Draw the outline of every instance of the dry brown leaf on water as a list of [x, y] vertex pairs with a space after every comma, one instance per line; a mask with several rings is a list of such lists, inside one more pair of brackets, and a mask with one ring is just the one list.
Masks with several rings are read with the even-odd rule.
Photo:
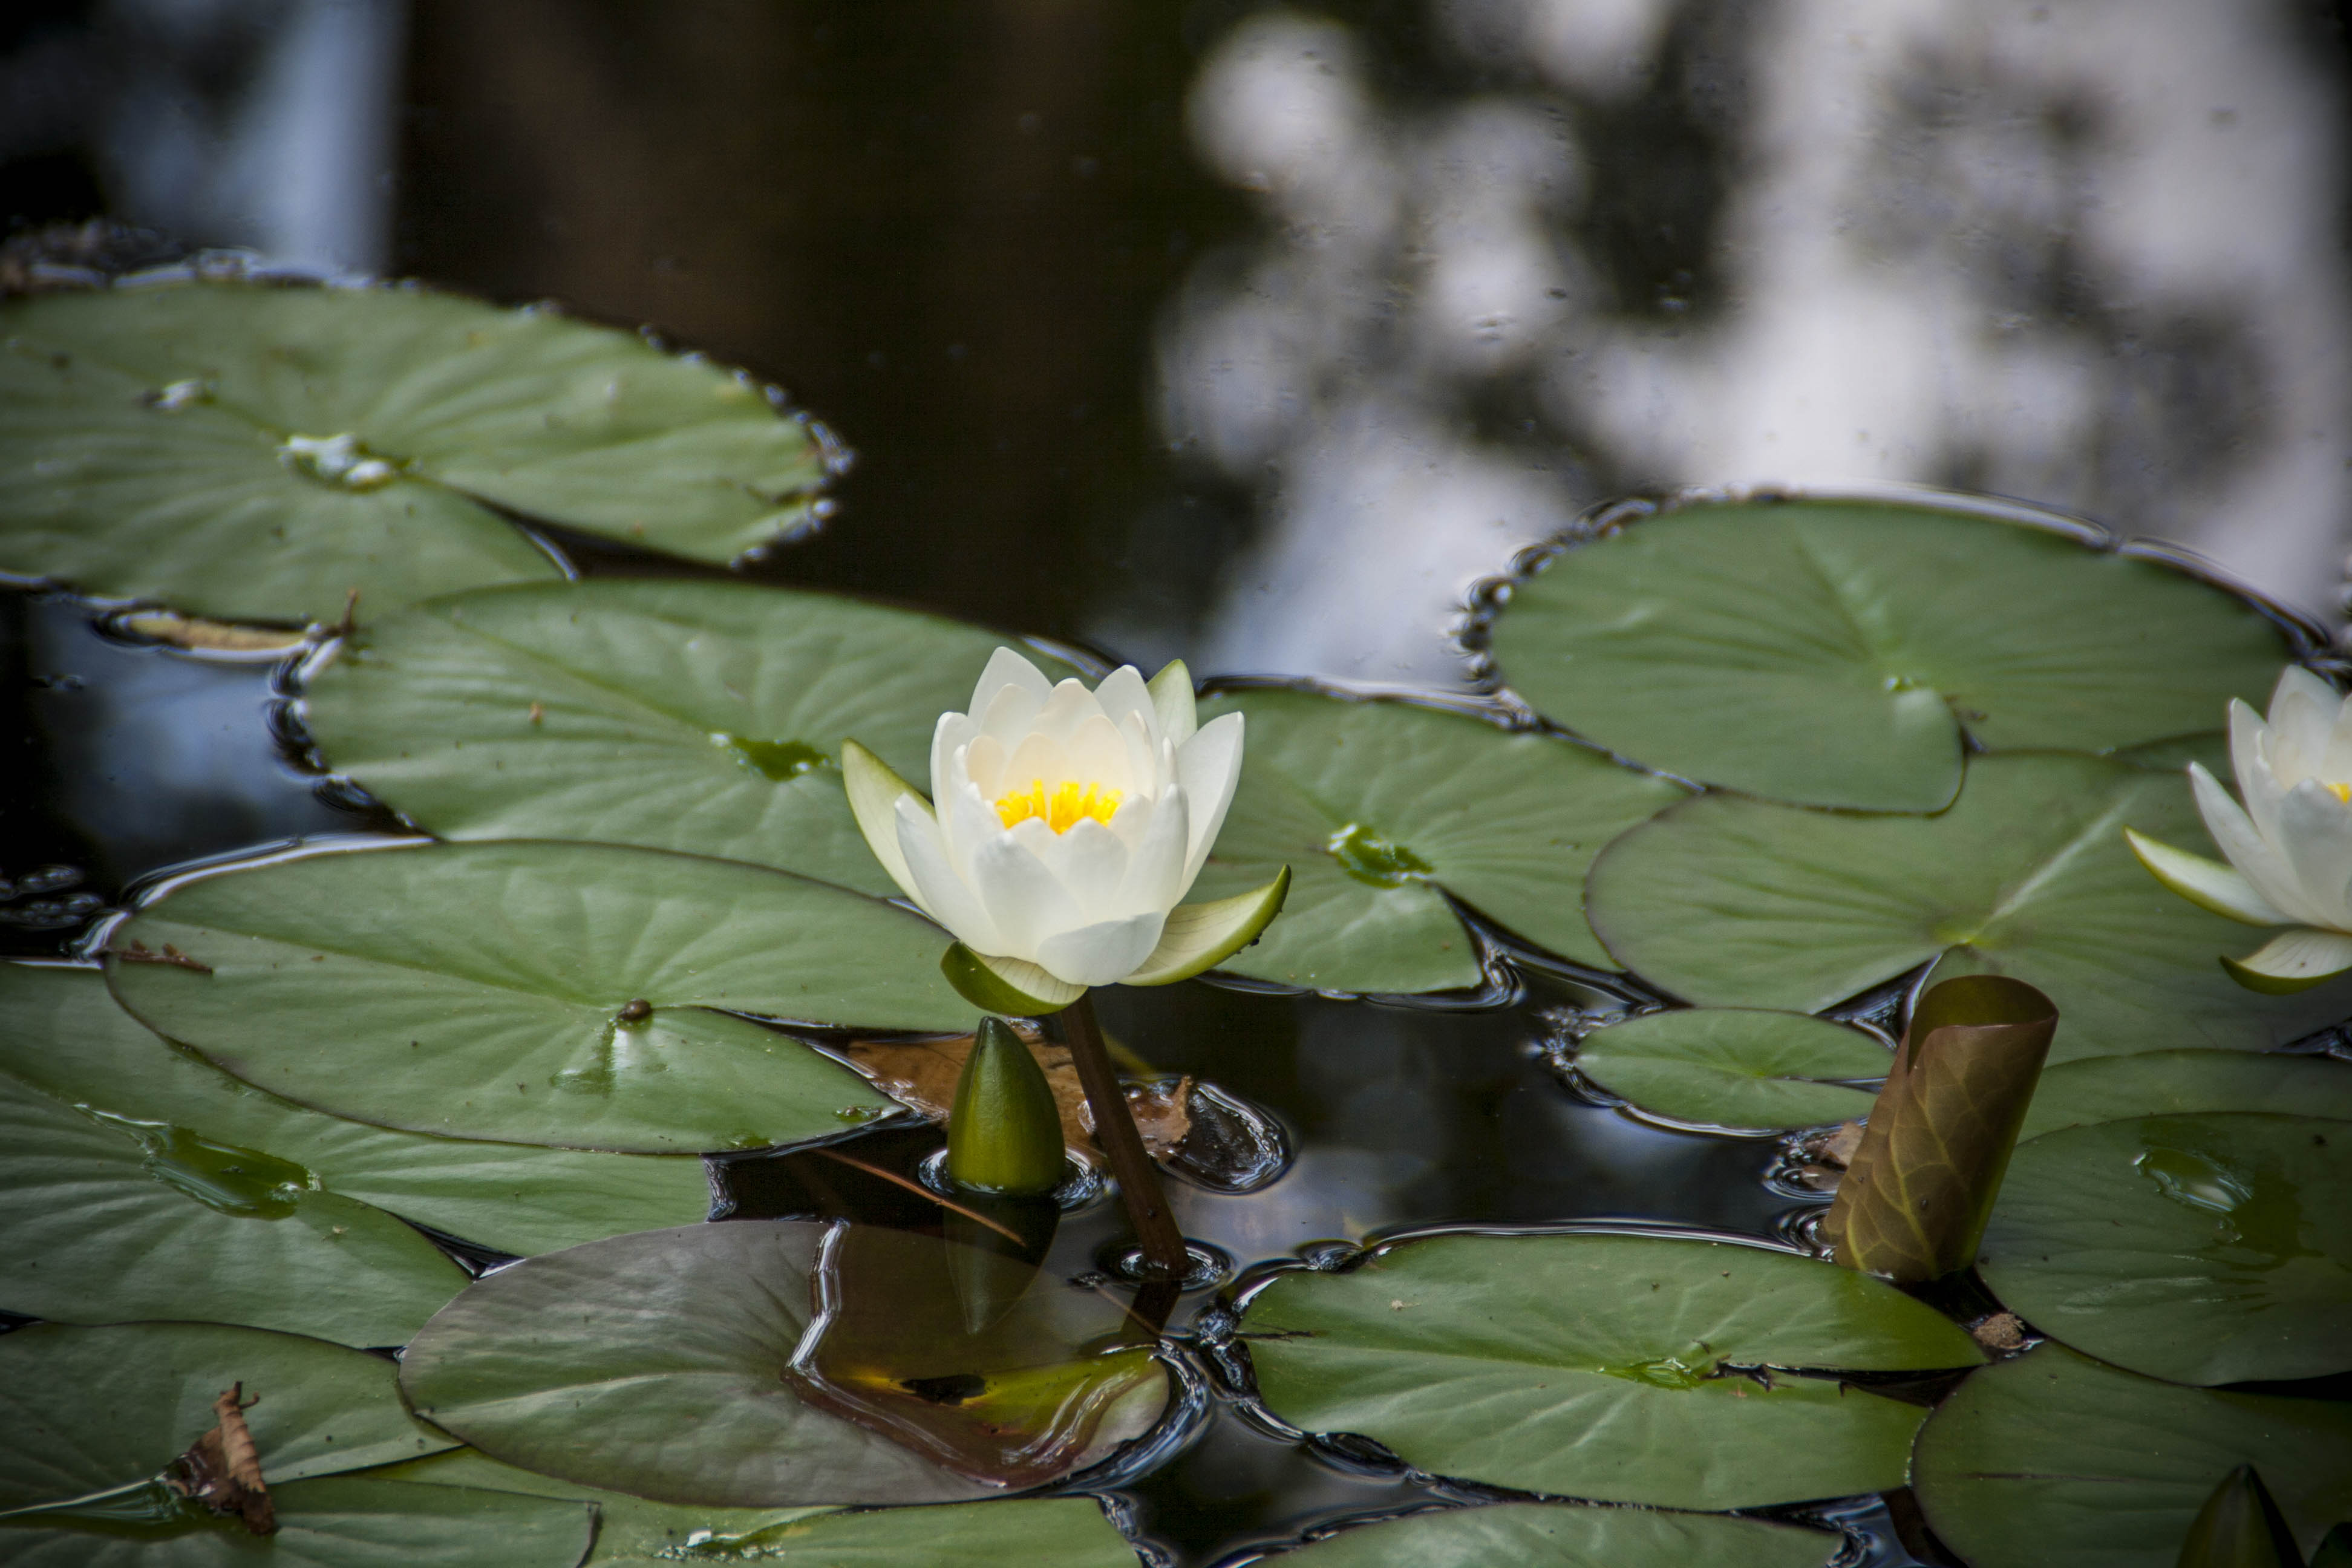
[[265, 1536], [278, 1531], [274, 1509], [263, 1479], [257, 1449], [243, 1414], [260, 1398], [245, 1399], [241, 1381], [221, 1394], [213, 1405], [217, 1422], [173, 1462], [164, 1477], [167, 1484], [181, 1495], [201, 1503], [216, 1514], [238, 1514], [249, 1533]]
[[1926, 1281], [1967, 1267], [1974, 1258], [2057, 1026], [2057, 1011], [2043, 993], [2011, 978], [1978, 974], [1942, 982], [1921, 996], [1885, 1087], [1881, 1089], [1822, 1228], [1841, 1264], [1902, 1282]]
[[2004, 1310], [1990, 1314], [1968, 1325], [1968, 1331], [1986, 1349], [2000, 1352], [2018, 1351], [2023, 1348], [2025, 1342], [2022, 1320], [2015, 1313]]
[[187, 616], [170, 611], [137, 611], [122, 616], [119, 624], [126, 630], [146, 639], [190, 650], [248, 653], [284, 653], [300, 647], [307, 639], [304, 632], [223, 623]]
[[[879, 1089], [929, 1120], [944, 1124], [951, 1111], [961, 1074], [972, 1048], [973, 1036], [912, 1041], [853, 1041], [839, 1051], [842, 1058]], [[1052, 1089], [1066, 1149], [1072, 1157], [1091, 1167], [1099, 1167], [1103, 1160], [1093, 1138], [1092, 1118], [1067, 1047], [1041, 1041], [1026, 1030], [1019, 1030]], [[1155, 1160], [1168, 1160], [1181, 1145], [1190, 1130], [1191, 1079], [1126, 1085], [1125, 1093], [1148, 1151]]]

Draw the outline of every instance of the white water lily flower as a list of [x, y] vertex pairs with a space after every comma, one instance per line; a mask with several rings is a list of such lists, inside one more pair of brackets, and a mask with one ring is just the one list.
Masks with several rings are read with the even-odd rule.
[[2274, 689], [2266, 719], [2234, 699], [2229, 714], [2232, 763], [2243, 806], [2201, 765], [2192, 763], [2188, 770], [2201, 816], [2229, 865], [2179, 851], [2126, 829], [2126, 837], [2144, 865], [2172, 890], [2209, 910], [2251, 924], [2294, 927], [2246, 959], [2221, 961], [2241, 983], [2267, 993], [2302, 990], [2352, 969], [2352, 699], [2341, 699], [2324, 680], [2304, 668], [2289, 667]]
[[844, 748], [845, 785], [860, 827], [878, 859], [911, 900], [959, 940], [945, 968], [967, 996], [991, 1011], [1034, 1013], [1064, 1005], [1094, 984], [1167, 983], [1200, 973], [1254, 940], [1281, 905], [1288, 872], [1255, 892], [1209, 904], [1179, 906], [1202, 868], [1233, 798], [1242, 764], [1244, 720], [1237, 712], [1198, 726], [1189, 673], [1177, 662], [1147, 683], [1132, 666], [1117, 669], [1092, 690], [1073, 678], [1053, 686], [1025, 658], [1000, 647], [980, 678], [968, 710], [940, 716], [931, 748], [932, 798], [928, 800], [854, 741]]

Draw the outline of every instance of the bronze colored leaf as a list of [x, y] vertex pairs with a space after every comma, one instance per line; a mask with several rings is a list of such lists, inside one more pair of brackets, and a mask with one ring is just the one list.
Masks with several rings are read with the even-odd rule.
[[165, 1482], [177, 1493], [201, 1503], [215, 1514], [237, 1514], [251, 1534], [269, 1535], [278, 1530], [273, 1505], [263, 1478], [257, 1447], [243, 1413], [259, 1400], [243, 1398], [241, 1381], [219, 1395], [213, 1405], [217, 1423], [175, 1460], [165, 1475]]
[[[854, 1040], [839, 1053], [848, 1064], [884, 1091], [928, 1119], [944, 1123], [950, 1114], [961, 1076], [973, 1047], [973, 1036], [910, 1041]], [[1053, 1093], [1068, 1155], [1083, 1163], [1099, 1168], [1103, 1159], [1094, 1141], [1091, 1117], [1067, 1047], [1039, 1039], [1024, 1026], [1015, 1026], [1039, 1064]], [[1192, 1079], [1126, 1084], [1124, 1088], [1144, 1143], [1156, 1160], [1166, 1161], [1177, 1154], [1190, 1131]]]
[[1944, 981], [1920, 997], [1894, 1067], [1867, 1119], [1866, 1129], [1822, 1227], [1843, 1265], [1901, 1281], [1927, 1281], [1971, 1264], [2057, 1026], [2057, 1010], [2043, 993], [2017, 980], [1982, 974]]
[[2222, 1479], [2204, 1503], [2185, 1537], [2176, 1562], [2178, 1568], [2305, 1568], [2293, 1531], [2280, 1508], [2252, 1466], [2242, 1463]]

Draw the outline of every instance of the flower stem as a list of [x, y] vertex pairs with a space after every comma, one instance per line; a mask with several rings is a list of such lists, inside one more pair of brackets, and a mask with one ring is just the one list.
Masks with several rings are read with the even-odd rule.
[[1190, 1257], [1169, 1206], [1157, 1167], [1146, 1150], [1106, 1050], [1088, 995], [1045, 1020], [1049, 1030], [1062, 1036], [1088, 1102], [1097, 1140], [1108, 1162], [1142, 1248], [1145, 1278], [1178, 1281], [1190, 1271]]

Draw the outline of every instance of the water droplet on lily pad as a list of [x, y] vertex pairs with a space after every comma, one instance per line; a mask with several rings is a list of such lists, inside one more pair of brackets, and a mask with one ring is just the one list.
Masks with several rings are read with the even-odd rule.
[[837, 766], [833, 758], [819, 748], [796, 741], [763, 741], [715, 731], [710, 736], [712, 744], [731, 750], [741, 763], [777, 782], [786, 782], [819, 769]]
[[1391, 888], [1431, 878], [1434, 868], [1406, 847], [1390, 841], [1361, 823], [1349, 822], [1328, 837], [1327, 850], [1351, 878], [1373, 887]]
[[347, 433], [326, 437], [289, 435], [278, 448], [279, 458], [290, 470], [320, 483], [345, 489], [362, 492], [381, 489], [401, 477], [401, 470], [394, 463], [369, 452], [357, 436]]

